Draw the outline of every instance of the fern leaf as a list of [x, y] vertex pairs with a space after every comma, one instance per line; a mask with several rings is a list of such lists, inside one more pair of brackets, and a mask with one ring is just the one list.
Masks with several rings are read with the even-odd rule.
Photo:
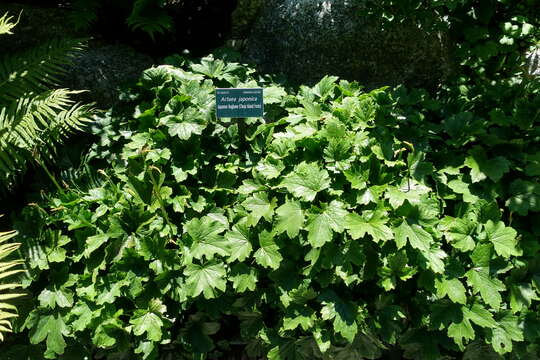
[[[14, 251], [21, 245], [17, 243], [7, 243], [5, 244], [0, 245], [0, 259], [1, 259], [6, 256], [13, 251]], [[4, 264], [0, 263], [0, 267]]]
[[[17, 315], [16, 314], [4, 312], [0, 312], [0, 321], [5, 324], [7, 325], [6, 319], [17, 317]], [[20, 283], [19, 285], [21, 285]]]
[[[3, 143], [0, 139], [0, 149], [2, 149], [0, 152], [0, 170], [1, 170], [0, 174], [4, 174], [5, 175], [10, 174], [14, 171], [12, 170], [17, 168], [17, 163], [13, 161], [13, 158], [18, 158], [21, 156], [16, 154], [17, 148], [12, 145], [13, 144]], [[4, 176], [0, 176], [0, 184], [2, 181]], [[9, 156], [6, 154], [14, 154], [16, 155]]]
[[17, 310], [16, 306], [6, 303], [1, 303], [0, 301], [0, 310], [11, 310], [15, 311]]
[[[0, 291], [13, 289], [16, 288], [22, 287], [22, 284], [1, 284], [0, 287]], [[1, 316], [0, 314], [0, 318], [1, 320]], [[22, 265], [22, 262], [21, 263]]]
[[73, 101], [70, 96], [81, 92], [64, 89], [57, 89], [44, 92], [36, 96], [26, 96], [19, 99], [0, 111], [0, 169], [4, 171], [0, 175], [0, 184], [8, 188], [15, 178], [26, 170], [26, 163], [30, 161], [32, 157], [48, 161], [54, 157], [57, 146], [71, 133], [83, 129], [84, 125], [90, 121], [93, 110], [92, 104], [80, 104]]
[[0, 106], [6, 106], [19, 98], [31, 93], [37, 93], [45, 90], [51, 87], [58, 85], [59, 79], [65, 72], [65, 65], [71, 63], [73, 59], [83, 48], [83, 44], [82, 40], [76, 39], [66, 39], [62, 40], [52, 40], [21, 55], [14, 56], [12, 55], [4, 56], [0, 61]]
[[88, 165], [88, 158], [84, 156], [81, 160], [81, 166], [77, 167], [73, 167], [62, 171], [61, 176], [62, 181], [69, 186], [72, 190], [77, 191], [84, 192], [90, 190], [88, 189], [96, 188], [102, 185], [104, 181], [104, 177], [102, 176], [93, 168]]
[[[12, 332], [12, 327], [10, 319], [17, 317], [16, 307], [6, 302], [8, 300], [19, 298], [25, 294], [15, 292], [11, 292], [11, 290], [21, 287], [21, 284], [17, 283], [0, 284], [0, 341], [4, 340], [4, 333]], [[0, 258], [5, 258], [9, 256], [19, 248], [20, 243], [9, 243], [8, 241], [18, 234], [16, 231], [10, 231], [6, 232], [0, 232], [0, 243], [3, 243], [0, 247]], [[0, 279], [7, 278], [15, 274], [22, 272], [24, 270], [16, 268], [23, 263], [19, 260], [13, 260], [0, 263]]]
[[72, 4], [72, 8], [68, 16], [68, 22], [74, 26], [75, 30], [88, 30], [92, 24], [96, 21], [97, 17], [97, 13], [102, 5], [102, 1], [96, 0], [75, 0]]
[[14, 34], [10, 31], [18, 24], [22, 12], [22, 10], [17, 20], [18, 21], [12, 22], [13, 18], [13, 16], [8, 16], [8, 12], [7, 12], [1, 17], [0, 18], [0, 35], [5, 34]]
[[[17, 262], [10, 261], [8, 262], [0, 263], [0, 272], [5, 272], [10, 269], [15, 267], [21, 263]], [[10, 254], [12, 252], [6, 252], [1, 256], [6, 256]], [[19, 244], [18, 243], [15, 249], [15, 250], [21, 245]]]
[[2, 232], [0, 232], [0, 243], [1, 243], [5, 242], [9, 240], [17, 235], [17, 231], [13, 230], [12, 231]]
[[173, 18], [167, 14], [166, 10], [160, 7], [158, 3], [154, 0], [137, 0], [134, 4], [132, 12], [126, 20], [126, 22], [131, 29], [135, 30], [139, 29], [148, 34], [154, 42], [154, 34], [158, 33], [162, 34], [168, 31], [171, 31], [173, 27]]

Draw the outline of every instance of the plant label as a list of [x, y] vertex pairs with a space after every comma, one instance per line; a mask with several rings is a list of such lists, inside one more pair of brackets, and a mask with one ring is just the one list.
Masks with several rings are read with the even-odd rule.
[[216, 91], [216, 114], [218, 118], [237, 118], [258, 117], [262, 117], [264, 109], [263, 98], [263, 88], [218, 88]]

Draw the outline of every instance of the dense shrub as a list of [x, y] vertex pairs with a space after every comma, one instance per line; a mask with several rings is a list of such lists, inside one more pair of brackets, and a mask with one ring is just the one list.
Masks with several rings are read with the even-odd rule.
[[[20, 231], [30, 276], [25, 283], [36, 298], [19, 327], [48, 358], [70, 353], [112, 358], [200, 358], [240, 352], [272, 359], [350, 359], [388, 356], [423, 359], [496, 357], [533, 358], [538, 355], [540, 270], [538, 236], [540, 157], [539, 83], [496, 83], [490, 87], [449, 89], [438, 99], [421, 90], [385, 89], [364, 93], [359, 85], [327, 76], [312, 88], [302, 87], [295, 94], [237, 64], [206, 58], [200, 63], [158, 67], [147, 70], [136, 87], [121, 96], [124, 102], [102, 119], [94, 131], [101, 137], [86, 159], [97, 180], [85, 180], [24, 209], [16, 227]], [[265, 86], [265, 119], [215, 119], [214, 88], [227, 86], [244, 87]]]

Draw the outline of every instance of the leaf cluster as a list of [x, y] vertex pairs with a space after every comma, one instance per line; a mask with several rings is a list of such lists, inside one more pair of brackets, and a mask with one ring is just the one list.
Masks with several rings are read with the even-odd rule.
[[[94, 132], [100, 137], [88, 156], [89, 163], [103, 180], [88, 190], [72, 188], [25, 209], [16, 226], [25, 240], [23, 247], [30, 276], [25, 284], [37, 299], [18, 330], [28, 330], [30, 339], [50, 359], [74, 350], [93, 357], [154, 359], [172, 353], [186, 358], [217, 357], [240, 350], [255, 358], [266, 355], [268, 359], [343, 359], [400, 356], [405, 358], [432, 359], [485, 356], [537, 356], [540, 337], [538, 235], [540, 157], [539, 126], [540, 90], [535, 82], [506, 87], [499, 84], [465, 93], [453, 88], [439, 96], [405, 88], [365, 91], [357, 84], [327, 76], [314, 86], [289, 91], [244, 66], [207, 57], [193, 64], [174, 56], [169, 63], [146, 70], [136, 87], [122, 95], [124, 102], [106, 115]], [[265, 118], [240, 119], [215, 118], [215, 87], [251, 87], [264, 86]]]

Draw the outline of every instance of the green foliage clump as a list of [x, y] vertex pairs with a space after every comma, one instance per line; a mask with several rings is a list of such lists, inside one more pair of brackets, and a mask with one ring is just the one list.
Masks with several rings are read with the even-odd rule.
[[[327, 76], [313, 87], [302, 87], [295, 94], [240, 65], [204, 57], [201, 63], [160, 66], [146, 70], [136, 87], [122, 95], [123, 104], [109, 113], [95, 130], [100, 139], [87, 158], [101, 178], [100, 184], [47, 196], [43, 203], [25, 208], [16, 226], [25, 238], [23, 249], [31, 276], [26, 283], [36, 300], [18, 330], [28, 330], [31, 343], [49, 359], [73, 352], [80, 357], [157, 359], [174, 353], [175, 358], [197, 359], [239, 352], [270, 359], [373, 359], [388, 356], [421, 359], [538, 356], [540, 328], [538, 301], [540, 297], [539, 228], [540, 124], [540, 86], [534, 82], [504, 87], [502, 83], [480, 94], [460, 88], [436, 98], [420, 90], [380, 89], [365, 93], [358, 84]], [[215, 87], [264, 87], [266, 118], [224, 119], [215, 118]]]
[[[80, 40], [52, 40], [21, 55], [8, 54], [0, 58], [0, 192], [4, 192], [14, 184], [32, 162], [43, 165], [45, 161], [54, 160], [56, 147], [68, 134], [80, 129], [89, 118], [92, 111], [92, 106], [75, 103], [71, 97], [80, 92], [67, 89], [50, 89], [58, 84], [59, 78], [65, 71], [65, 65], [69, 64], [74, 55], [82, 49]], [[6, 13], [0, 20], [0, 34], [12, 34], [11, 29], [16, 25]]]

